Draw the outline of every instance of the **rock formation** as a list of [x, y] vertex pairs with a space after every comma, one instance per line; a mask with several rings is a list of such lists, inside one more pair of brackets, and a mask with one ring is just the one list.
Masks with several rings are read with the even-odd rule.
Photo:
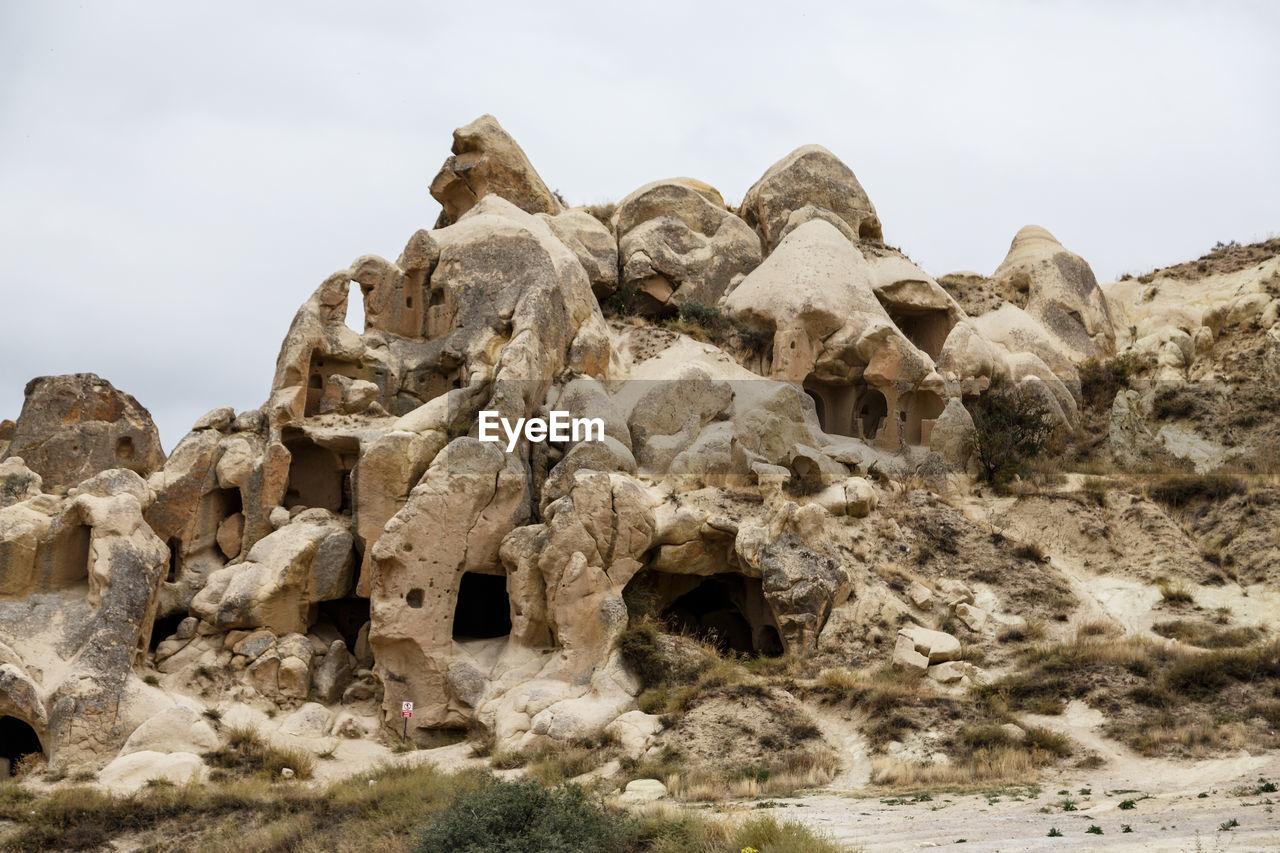
[[[289, 725], [351, 737], [401, 725], [401, 702], [416, 703], [408, 733], [421, 742], [479, 725], [512, 747], [598, 735], [609, 729], [643, 745], [654, 727], [634, 714], [641, 685], [614, 648], [641, 593], [663, 619], [743, 654], [813, 653], [835, 611], [857, 594], [866, 556], [860, 544], [885, 488], [870, 477], [965, 470], [973, 422], [965, 406], [1001, 380], [1043, 388], [1062, 424], [1077, 421], [1078, 361], [1116, 346], [1108, 305], [1085, 263], [1039, 229], [1023, 229], [995, 278], [1015, 303], [973, 318], [940, 283], [882, 242], [876, 210], [850, 169], [820, 146], [802, 147], [769, 168], [734, 213], [712, 187], [688, 177], [657, 181], [625, 197], [606, 224], [582, 209], [565, 210], [512, 138], [488, 115], [455, 132], [453, 150], [430, 187], [444, 208], [434, 229], [415, 232], [395, 261], [366, 254], [326, 278], [301, 305], [283, 340], [268, 399], [257, 411], [210, 410], [165, 460], [145, 409], [92, 374], [33, 380], [0, 464], [0, 713], [27, 725], [51, 758], [121, 757], [120, 779], [133, 779], [135, 754], [168, 754], [178, 776], [200, 775], [188, 758], [210, 740], [175, 694], [218, 687], [240, 701], [294, 709], [310, 697], [321, 701]], [[640, 320], [607, 319], [599, 299], [617, 292], [641, 315], [667, 316], [691, 304], [768, 343], [753, 359]], [[521, 423], [559, 410], [600, 421], [602, 436], [483, 441], [480, 412]], [[898, 658], [945, 681], [968, 677], [936, 637], [903, 634]], [[350, 298], [364, 301], [364, 329], [344, 325]], [[154, 667], [154, 686], [135, 674], [139, 665]]]

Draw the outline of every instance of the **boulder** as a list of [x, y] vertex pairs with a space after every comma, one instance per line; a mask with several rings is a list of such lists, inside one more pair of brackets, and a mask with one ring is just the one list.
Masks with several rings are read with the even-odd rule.
[[104, 470], [124, 467], [147, 477], [164, 463], [164, 455], [156, 428], [149, 413], [135, 399], [94, 374], [67, 375], [38, 377], [27, 383], [23, 407], [14, 427], [13, 437], [5, 451], [4, 458], [21, 457], [27, 468], [41, 477], [45, 488], [70, 487]]
[[132, 733], [120, 751], [121, 755], [146, 751], [161, 753], [172, 753], [185, 752], [198, 754], [215, 750], [219, 747], [219, 739], [212, 728], [197, 711], [185, 706], [175, 706], [150, 717]]
[[961, 644], [957, 638], [949, 634], [924, 628], [919, 626], [910, 626], [900, 629], [898, 634], [900, 647], [903, 640], [910, 643], [913, 650], [925, 657], [930, 665], [959, 659], [961, 654]]
[[174, 752], [168, 753], [145, 750], [118, 757], [105, 766], [98, 774], [98, 782], [114, 794], [127, 795], [141, 790], [152, 780], [165, 780], [179, 786], [195, 781], [202, 781], [206, 775], [206, 768], [200, 756], [190, 752]]
[[521, 148], [492, 115], [486, 114], [469, 124], [454, 130], [452, 156], [447, 159], [431, 183], [430, 191], [433, 198], [441, 204], [443, 208], [435, 228], [442, 228], [456, 222], [482, 199], [491, 194], [505, 199], [528, 213], [558, 214], [563, 207], [540, 177]]
[[969, 603], [961, 603], [956, 605], [955, 610], [956, 617], [968, 628], [972, 631], [980, 631], [985, 625], [988, 615], [986, 611]]
[[575, 254], [586, 273], [597, 298], [604, 298], [616, 291], [618, 280], [618, 243], [613, 234], [605, 224], [582, 208], [574, 208], [554, 216], [543, 213], [537, 215], [546, 222], [553, 234]]
[[628, 783], [625, 789], [618, 799], [619, 805], [630, 807], [648, 804], [668, 797], [669, 793], [665, 785], [657, 779], [636, 779]]
[[280, 729], [283, 733], [298, 737], [318, 738], [328, 734], [333, 720], [333, 714], [322, 705], [315, 702], [308, 702], [286, 717], [281, 723]]
[[613, 219], [619, 247], [620, 285], [633, 290], [642, 310], [669, 314], [684, 303], [695, 303], [713, 307], [735, 281], [761, 263], [759, 239], [745, 222], [726, 209], [718, 192], [707, 185], [685, 177], [651, 183], [631, 193], [619, 203]]
[[873, 205], [852, 171], [828, 150], [818, 145], [806, 145], [792, 152], [771, 166], [747, 192], [740, 208], [741, 217], [759, 232], [767, 250], [771, 252], [788, 233], [807, 222], [823, 220], [842, 233], [846, 239], [882, 241], [881, 225]]

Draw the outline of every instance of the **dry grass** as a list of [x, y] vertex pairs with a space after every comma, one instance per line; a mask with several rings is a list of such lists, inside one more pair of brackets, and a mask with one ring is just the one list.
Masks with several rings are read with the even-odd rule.
[[688, 767], [673, 752], [635, 764], [629, 775], [633, 778], [657, 778], [665, 784], [675, 800], [688, 802], [716, 802], [733, 799], [767, 796], [790, 796], [801, 790], [818, 787], [830, 781], [838, 770], [838, 759], [826, 749], [808, 752], [791, 752], [765, 763], [728, 768], [708, 766]]
[[1181, 619], [1154, 623], [1152, 630], [1159, 635], [1191, 645], [1212, 649], [1245, 647], [1259, 639], [1261, 633], [1257, 628], [1243, 627], [1226, 628], [1202, 621]]
[[1183, 581], [1174, 582], [1163, 580], [1158, 583], [1162, 599], [1166, 603], [1177, 606], [1189, 606], [1195, 603], [1193, 594]]
[[214, 775], [224, 778], [232, 776], [246, 777], [257, 776], [273, 779], [280, 778], [283, 769], [291, 769], [299, 779], [310, 779], [314, 771], [314, 757], [307, 751], [296, 748], [284, 748], [269, 742], [253, 727], [237, 727], [230, 730], [227, 745], [204, 755], [207, 762], [214, 770]]
[[651, 853], [733, 853], [748, 849], [769, 853], [854, 853], [850, 849], [796, 821], [780, 821], [770, 815], [752, 815], [739, 821], [731, 817], [714, 817], [667, 803], [657, 803], [646, 808], [637, 818], [637, 838], [644, 846], [640, 848]]

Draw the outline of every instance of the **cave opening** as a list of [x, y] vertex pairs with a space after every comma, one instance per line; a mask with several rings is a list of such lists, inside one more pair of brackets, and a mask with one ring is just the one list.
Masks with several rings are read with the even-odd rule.
[[43, 754], [44, 750], [39, 738], [34, 729], [26, 722], [18, 718], [4, 715], [0, 720], [0, 762], [0, 778], [7, 778], [20, 761], [30, 754]]
[[495, 638], [509, 635], [511, 631], [510, 604], [505, 575], [466, 572], [461, 576], [453, 620], [453, 637], [458, 640]]
[[353, 596], [319, 603], [318, 610], [322, 618], [327, 620], [341, 635], [349, 650], [354, 651], [359, 633], [364, 624], [370, 621], [370, 599]]
[[170, 537], [166, 543], [169, 550], [169, 555], [168, 568], [165, 581], [171, 583], [176, 581], [180, 573], [180, 559], [182, 544], [180, 540], [176, 537]]
[[903, 311], [890, 309], [888, 313], [894, 324], [912, 344], [935, 360], [939, 358], [943, 347], [952, 327], [952, 323], [947, 312], [943, 310]]
[[75, 523], [63, 527], [54, 535], [49, 554], [49, 573], [48, 578], [49, 588], [54, 589], [62, 588], [85, 582], [88, 578], [91, 553], [92, 528], [83, 523]]
[[723, 653], [736, 653], [753, 656], [774, 657], [782, 655], [785, 649], [772, 613], [764, 598], [761, 580], [730, 572], [707, 575], [680, 575], [650, 571], [639, 573], [623, 598], [647, 600], [670, 630], [691, 635], [714, 645]]
[[939, 395], [929, 391], [917, 391], [906, 399], [905, 420], [905, 441], [912, 446], [928, 445], [931, 438], [932, 426], [946, 406]]
[[173, 635], [180, 625], [188, 616], [184, 611], [174, 614], [156, 618], [153, 623], [148, 646], [153, 653], [162, 641]]
[[861, 425], [862, 437], [868, 441], [875, 439], [880, 428], [888, 413], [887, 402], [882, 392], [875, 389], [869, 389], [863, 396], [859, 402], [858, 409], [858, 418]]
[[316, 443], [304, 435], [295, 434], [284, 438], [284, 443], [291, 456], [288, 480], [284, 501], [285, 508], [297, 506], [326, 509], [341, 515], [351, 511], [351, 497], [349, 471], [339, 453]]

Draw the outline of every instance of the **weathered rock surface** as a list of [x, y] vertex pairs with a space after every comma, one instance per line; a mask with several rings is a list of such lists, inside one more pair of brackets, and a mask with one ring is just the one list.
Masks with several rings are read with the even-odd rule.
[[126, 468], [146, 476], [161, 466], [165, 459], [156, 428], [148, 412], [135, 399], [94, 374], [37, 377], [26, 385], [23, 409], [17, 420], [3, 458], [20, 457], [28, 468], [43, 479], [44, 486], [68, 488], [101, 471], [113, 468]]

